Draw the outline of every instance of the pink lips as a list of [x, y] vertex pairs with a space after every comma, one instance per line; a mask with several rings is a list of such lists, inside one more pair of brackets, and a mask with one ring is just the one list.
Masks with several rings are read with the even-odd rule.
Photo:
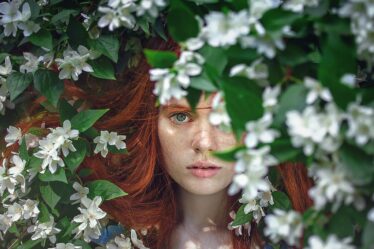
[[213, 176], [217, 174], [221, 169], [222, 168], [214, 164], [204, 161], [199, 161], [191, 165], [186, 168], [191, 171], [192, 175], [193, 175], [199, 178], [208, 178]]

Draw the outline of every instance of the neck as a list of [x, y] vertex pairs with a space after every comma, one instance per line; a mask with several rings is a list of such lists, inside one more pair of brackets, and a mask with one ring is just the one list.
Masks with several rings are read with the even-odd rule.
[[183, 189], [179, 189], [179, 200], [183, 219], [182, 224], [186, 229], [203, 232], [215, 231], [221, 228], [226, 228], [226, 214], [227, 192], [226, 190], [216, 193], [209, 195], [198, 195], [188, 192]]

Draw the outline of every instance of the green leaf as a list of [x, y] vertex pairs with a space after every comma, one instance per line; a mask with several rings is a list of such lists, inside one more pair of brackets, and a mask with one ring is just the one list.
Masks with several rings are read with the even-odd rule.
[[[323, 85], [329, 88], [335, 101], [340, 108], [345, 109], [349, 103], [355, 101], [356, 97], [356, 90], [349, 87], [341, 83], [341, 79], [343, 75], [348, 73], [355, 74], [356, 72], [356, 60], [355, 47], [353, 43], [347, 44], [336, 34], [331, 34], [328, 36], [327, 43], [323, 47], [322, 52], [321, 63], [319, 64], [318, 73], [318, 77]], [[339, 60], [335, 59], [337, 54], [339, 55]]]
[[232, 123], [232, 127], [236, 134], [239, 139], [242, 133], [245, 129], [245, 125], [248, 121], [255, 120], [261, 118], [263, 114], [262, 99], [261, 93], [259, 88], [256, 83], [250, 80], [238, 77], [222, 79], [222, 86], [226, 102], [226, 108], [229, 115]]
[[113, 199], [128, 195], [123, 190], [116, 185], [109, 181], [105, 180], [94, 180], [96, 181], [89, 182], [87, 186], [89, 188], [89, 192], [88, 196], [92, 199], [96, 196], [100, 196], [102, 197], [104, 201]]
[[159, 51], [147, 49], [144, 49], [144, 52], [148, 62], [152, 67], [157, 68], [168, 68], [172, 67], [177, 58], [176, 54], [174, 52], [166, 51]]
[[52, 35], [49, 31], [42, 29], [36, 33], [33, 33], [33, 34], [29, 36], [29, 41], [33, 44], [37, 46], [46, 48], [52, 50], [53, 48], [53, 40]]
[[215, 85], [214, 85], [205, 71], [203, 71], [202, 74], [199, 75], [195, 77], [191, 77], [190, 80], [190, 87], [201, 90], [209, 92], [213, 92], [218, 90], [217, 89]]
[[284, 123], [286, 119], [286, 113], [291, 110], [295, 110], [300, 111], [304, 109], [306, 105], [305, 101], [307, 93], [307, 89], [301, 84], [296, 84], [287, 88], [283, 93], [280, 98], [279, 103], [279, 107], [275, 116], [274, 119], [273, 125], [277, 128], [281, 128], [282, 124], [284, 124]]
[[373, 237], [374, 231], [374, 222], [372, 222], [368, 220], [365, 227], [362, 235], [362, 239], [363, 249], [373, 249], [374, 247], [374, 235]]
[[7, 79], [6, 84], [8, 89], [10, 93], [10, 100], [12, 101], [22, 93], [29, 85], [32, 81], [32, 74], [30, 73], [25, 74], [18, 72], [13, 72]]
[[276, 208], [284, 210], [290, 210], [292, 206], [291, 207], [291, 202], [288, 197], [284, 192], [279, 191], [275, 191], [273, 192], [272, 193], [273, 198], [274, 202], [274, 205], [271, 206], [271, 209], [276, 209]]
[[115, 80], [115, 74], [113, 65], [111, 61], [105, 57], [102, 56], [95, 60], [89, 61], [89, 63], [92, 67], [94, 71], [89, 73], [95, 77], [102, 79]]
[[87, 42], [88, 44], [89, 37], [88, 33], [84, 27], [81, 22], [77, 21], [73, 16], [70, 16], [69, 21], [66, 32], [69, 38], [69, 44], [75, 49], [80, 45], [87, 47]]
[[199, 31], [199, 25], [194, 15], [188, 8], [183, 5], [178, 1], [178, 4], [174, 5], [175, 7], [172, 6], [168, 14], [167, 19], [169, 33], [175, 42], [180, 42], [184, 41], [189, 38], [197, 36]]
[[74, 223], [66, 217], [64, 217], [57, 223], [56, 227], [62, 230], [61, 231], [61, 232], [57, 234], [57, 241], [66, 243], [71, 241], [72, 233], [72, 232], [76, 226], [77, 228], [78, 224], [76, 223]]
[[67, 180], [64, 168], [59, 167], [57, 171], [56, 172], [52, 174], [49, 170], [46, 170], [44, 174], [38, 174], [38, 178], [42, 181], [45, 182], [50, 182], [59, 181], [61, 182], [68, 183]]
[[74, 116], [71, 120], [72, 129], [76, 129], [80, 131], [78, 132], [83, 132], [87, 130], [94, 125], [94, 123], [104, 115], [110, 109], [97, 109], [95, 110], [85, 110], [80, 112]]
[[28, 153], [26, 144], [25, 137], [23, 136], [21, 144], [19, 148], [19, 154], [20, 158], [26, 161], [28, 161], [30, 157]]
[[48, 208], [44, 202], [42, 201], [40, 201], [38, 205], [40, 212], [39, 216], [38, 217], [39, 221], [42, 223], [48, 222], [50, 219], [50, 214], [48, 210]]
[[62, 80], [59, 79], [57, 73], [50, 70], [46, 70], [42, 69], [41, 70], [37, 70], [34, 75], [34, 86], [42, 95], [46, 97], [51, 104], [56, 107], [60, 97], [63, 92], [64, 88], [64, 84], [63, 84]]
[[29, 161], [27, 165], [27, 169], [29, 169], [35, 172], [39, 172], [40, 171], [43, 160], [43, 159], [38, 158], [34, 156], [31, 156]]
[[297, 20], [303, 17], [299, 14], [291, 11], [284, 10], [277, 8], [276, 9], [272, 9], [266, 12], [265, 13], [261, 19], [261, 22], [266, 30], [269, 31], [275, 31], [280, 30], [286, 26], [291, 25]]
[[350, 237], [354, 235], [354, 227], [356, 223], [355, 218], [352, 214], [351, 207], [342, 206], [337, 212], [332, 215], [328, 224], [327, 231], [332, 234], [335, 234], [341, 238], [344, 238], [350, 236]]
[[288, 40], [286, 49], [279, 52], [278, 51], [279, 59], [279, 60], [282, 64], [291, 66], [291, 67], [308, 62], [309, 58], [308, 56], [305, 56], [308, 52], [304, 50], [302, 44], [299, 44]]
[[74, 141], [73, 140], [73, 145], [76, 149], [76, 151], [74, 152], [70, 152], [68, 156], [64, 158], [64, 161], [65, 163], [72, 172], [74, 172], [83, 161], [86, 155], [87, 151], [87, 147], [85, 142], [83, 139], [79, 139]]
[[60, 21], [66, 23], [67, 23], [70, 17], [71, 16], [75, 16], [79, 14], [79, 11], [75, 9], [63, 9], [51, 18], [51, 23], [54, 24], [55, 24]]
[[24, 243], [21, 245], [16, 248], [18, 249], [27, 249], [36, 248], [36, 246], [40, 244], [42, 241], [42, 239], [39, 239], [35, 240], [29, 240]]
[[245, 214], [244, 209], [245, 205], [242, 205], [237, 212], [234, 220], [232, 224], [232, 226], [237, 226], [242, 225], [246, 223], [251, 222], [253, 215], [253, 213], [251, 212], [247, 214]]
[[82, 168], [84, 169], [80, 169], [78, 173], [78, 175], [82, 178], [84, 178], [92, 174], [93, 172], [93, 170], [89, 168]]
[[40, 192], [43, 199], [49, 207], [53, 210], [61, 198], [57, 193], [50, 185], [49, 183], [42, 183], [40, 187]]
[[187, 91], [188, 91], [187, 98], [189, 104], [192, 110], [196, 110], [195, 109], [201, 97], [202, 92], [201, 91], [194, 88], [188, 88]]
[[100, 52], [106, 56], [110, 59], [115, 63], [117, 63], [118, 59], [118, 53], [120, 45], [119, 46], [119, 41], [117, 37], [113, 35], [103, 35], [98, 38], [99, 39], [89, 40], [89, 44], [91, 48], [92, 49], [96, 51]]
[[60, 121], [62, 124], [65, 120], [69, 120], [73, 117], [78, 113], [65, 99], [60, 99], [59, 105], [58, 108], [60, 116]]
[[230, 161], [232, 162], [237, 160], [235, 156], [235, 155], [237, 152], [246, 148], [245, 146], [239, 146], [237, 147], [236, 147], [221, 151], [216, 151], [212, 152], [212, 155], [224, 161]]
[[112, 145], [108, 145], [108, 151], [114, 154], [126, 154], [128, 153], [127, 149], [117, 149], [116, 146]]
[[38, 17], [40, 12], [40, 6], [33, 0], [26, 0], [25, 2], [29, 3], [31, 15], [31, 19], [34, 19]]
[[368, 155], [363, 151], [355, 146], [350, 145], [346, 143], [343, 144], [338, 152], [338, 154], [341, 160], [341, 164], [344, 170], [354, 184], [362, 186], [369, 183], [372, 179], [374, 171], [373, 162], [372, 157]]
[[279, 138], [281, 139], [277, 139], [270, 145], [271, 149], [271, 154], [277, 158], [279, 163], [288, 162], [292, 161], [294, 159], [300, 154], [300, 150], [296, 149], [293, 147], [289, 138]]
[[227, 57], [226, 52], [223, 48], [218, 48], [212, 47], [208, 45], [206, 45], [198, 51], [203, 56], [205, 60], [205, 64], [207, 64], [215, 68], [218, 74], [221, 75], [226, 66], [228, 61]]

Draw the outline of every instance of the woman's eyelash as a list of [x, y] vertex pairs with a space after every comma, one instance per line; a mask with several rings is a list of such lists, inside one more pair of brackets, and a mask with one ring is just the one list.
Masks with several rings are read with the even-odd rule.
[[177, 115], [182, 114], [186, 116], [188, 118], [186, 119], [190, 119], [186, 122], [190, 121], [190, 120], [192, 117], [192, 115], [190, 113], [186, 112], [173, 112], [175, 113], [171, 113], [169, 116], [169, 120], [170, 118], [173, 122], [180, 123], [185, 123], [185, 122], [176, 120], [172, 120], [172, 119], [176, 119]]

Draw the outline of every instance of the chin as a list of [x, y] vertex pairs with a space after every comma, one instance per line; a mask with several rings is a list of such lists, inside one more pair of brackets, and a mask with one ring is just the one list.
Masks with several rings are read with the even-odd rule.
[[217, 183], [213, 183], [210, 181], [205, 181], [207, 182], [203, 182], [191, 184], [186, 184], [178, 185], [186, 191], [192, 194], [199, 195], [211, 195], [222, 192], [223, 191], [227, 193], [228, 184], [222, 185], [222, 182]]

